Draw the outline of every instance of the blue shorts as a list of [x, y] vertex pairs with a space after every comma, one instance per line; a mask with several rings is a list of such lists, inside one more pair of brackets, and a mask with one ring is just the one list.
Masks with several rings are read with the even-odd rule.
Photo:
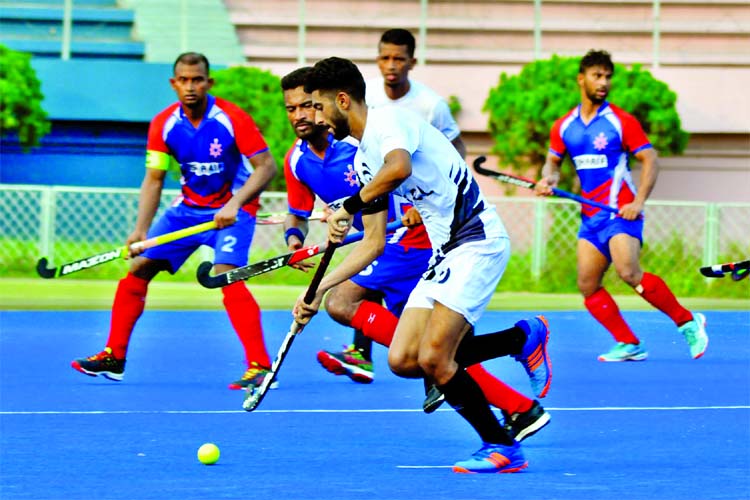
[[[190, 256], [203, 244], [211, 247], [215, 250], [214, 264], [227, 264], [239, 267], [247, 264], [249, 251], [255, 229], [255, 218], [244, 211], [240, 210], [237, 217], [237, 221], [232, 225], [223, 229], [208, 231], [148, 249], [142, 255], [148, 259], [168, 261], [170, 267], [169, 271], [174, 274]], [[216, 210], [195, 210], [181, 204], [175, 207], [171, 207], [153, 224], [148, 233], [149, 238], [178, 230], [213, 220]]]
[[612, 259], [609, 248], [609, 242], [611, 238], [618, 234], [624, 233], [633, 237], [637, 238], [642, 246], [643, 218], [630, 221], [617, 217], [607, 221], [593, 229], [585, 226], [581, 226], [578, 237], [589, 242], [595, 246], [599, 252], [603, 254], [610, 263]]
[[382, 255], [361, 272], [350, 279], [363, 288], [380, 292], [384, 295], [384, 301], [387, 309], [395, 315], [400, 316], [410, 294], [427, 268], [432, 254], [432, 249], [409, 248], [407, 251], [401, 244], [386, 244]]

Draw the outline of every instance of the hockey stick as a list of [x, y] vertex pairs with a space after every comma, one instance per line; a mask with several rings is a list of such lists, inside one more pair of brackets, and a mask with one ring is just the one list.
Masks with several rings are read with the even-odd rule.
[[[273, 362], [269, 372], [265, 377], [261, 385], [256, 388], [248, 389], [243, 404], [243, 409], [249, 412], [258, 407], [274, 380], [297, 334], [303, 330], [304, 325], [299, 323], [295, 320], [292, 324], [281, 345]], [[332, 255], [339, 244], [335, 244], [328, 242], [318, 267], [308, 288], [303, 299], [305, 303], [310, 304], [314, 299], [319, 285], [330, 263]]]
[[[224, 287], [235, 282], [248, 279], [304, 260], [319, 254], [327, 249], [327, 242], [319, 245], [311, 245], [277, 257], [233, 269], [215, 276], [209, 275], [214, 264], [209, 261], [202, 262], [197, 269], [197, 279], [201, 285], [207, 288], [215, 288]], [[361, 240], [363, 236], [363, 231], [347, 235], [340, 245], [346, 245]], [[401, 221], [389, 223], [386, 229], [387, 233], [401, 227]]]
[[[256, 224], [261, 225], [267, 225], [280, 224], [284, 222], [289, 212], [275, 212], [271, 213], [265, 212], [259, 212], [256, 216]], [[321, 220], [325, 216], [325, 212], [321, 211], [315, 211], [306, 219], [311, 220]]]
[[[66, 263], [61, 266], [51, 268], [47, 267], [49, 262], [45, 256], [38, 261], [36, 269], [39, 276], [46, 279], [55, 278], [63, 276], [122, 258], [127, 255], [127, 247], [124, 246]], [[173, 232], [154, 237], [140, 242], [136, 242], [131, 245], [131, 249], [146, 249], [214, 229], [216, 226], [214, 220]], [[279, 212], [275, 213], [258, 213], [256, 217], [256, 224], [263, 225], [280, 224], [284, 222], [287, 212]], [[316, 211], [311, 215], [310, 220], [319, 220], [324, 216], [324, 212]]]
[[[481, 166], [486, 160], [485, 156], [479, 156], [474, 160], [473, 165], [474, 169], [479, 173], [483, 175], [495, 178], [499, 181], [529, 189], [534, 189], [536, 182], [514, 175], [489, 170]], [[614, 213], [619, 213], [618, 209], [599, 202], [589, 200], [581, 196], [556, 188], [552, 188], [553, 194], [558, 197], [570, 199], [586, 205], [596, 207]]]
[[700, 270], [701, 274], [707, 277], [719, 278], [723, 278], [726, 273], [730, 273], [732, 280], [739, 281], [750, 275], [750, 260], [701, 267]]
[[[36, 267], [37, 272], [42, 278], [49, 279], [64, 276], [127, 256], [129, 248], [127, 246], [122, 246], [117, 248], [87, 257], [69, 262], [57, 267], [47, 268], [48, 260], [45, 256], [39, 260]], [[204, 223], [154, 237], [131, 244], [130, 249], [134, 250], [151, 248], [160, 245], [198, 234], [216, 228], [215, 220]]]

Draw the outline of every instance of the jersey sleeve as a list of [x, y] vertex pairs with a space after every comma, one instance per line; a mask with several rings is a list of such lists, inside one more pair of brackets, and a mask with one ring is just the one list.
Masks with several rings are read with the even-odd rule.
[[652, 146], [639, 121], [632, 115], [621, 110], [614, 110], [619, 117], [623, 125], [623, 146], [633, 154], [645, 149], [651, 148]]
[[[385, 118], [378, 127], [381, 160], [384, 160], [387, 154], [396, 149], [403, 149], [412, 154], [417, 150], [419, 143], [420, 135], [419, 126], [416, 120], [411, 120], [399, 119], [398, 113], [392, 112], [380, 118]], [[390, 112], [397, 108], [391, 108]]]
[[158, 114], [150, 123], [147, 139], [146, 164], [146, 168], [168, 171], [176, 160], [172, 156], [164, 139], [164, 132], [167, 122], [176, 108], [180, 104], [176, 103]]
[[269, 149], [266, 142], [253, 119], [251, 116], [239, 107], [228, 101], [216, 97], [216, 101], [229, 117], [232, 122], [234, 130], [236, 144], [241, 154], [249, 158]]
[[299, 151], [295, 144], [286, 154], [284, 164], [284, 172], [287, 188], [287, 196], [289, 213], [305, 218], [309, 218], [313, 211], [315, 199], [315, 195], [309, 187], [296, 176], [296, 166], [297, 160], [295, 153]]
[[451, 141], [457, 138], [460, 134], [460, 130], [450, 111], [448, 104], [441, 98], [437, 102], [433, 111], [433, 115], [430, 123]]
[[549, 152], [559, 157], [563, 157], [566, 151], [566, 147], [561, 134], [561, 128], [563, 120], [562, 118], [556, 121], [553, 125], [551, 129], [550, 136], [550, 141]]

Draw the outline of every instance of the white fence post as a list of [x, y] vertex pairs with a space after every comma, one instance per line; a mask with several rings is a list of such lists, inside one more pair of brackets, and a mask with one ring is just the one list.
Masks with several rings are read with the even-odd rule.
[[531, 274], [536, 279], [540, 277], [546, 260], [546, 245], [544, 228], [547, 211], [547, 207], [546, 200], [539, 198], [534, 201], [534, 212], [533, 235], [532, 251]]
[[718, 255], [719, 231], [719, 209], [717, 204], [713, 203], [708, 203], [706, 206], [705, 239], [704, 243], [703, 266], [714, 265]]
[[56, 193], [53, 187], [45, 187], [41, 189], [41, 194], [40, 233], [40, 251], [42, 255], [47, 257], [52, 260], [54, 251], [55, 226], [56, 204]]

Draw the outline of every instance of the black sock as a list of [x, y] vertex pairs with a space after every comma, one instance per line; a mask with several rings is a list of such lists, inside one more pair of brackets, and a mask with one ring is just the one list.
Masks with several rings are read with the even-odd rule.
[[479, 386], [463, 369], [459, 368], [454, 376], [445, 384], [438, 387], [444, 394], [447, 402], [476, 430], [483, 442], [497, 444], [512, 445], [514, 441], [500, 424], [488, 404]]
[[353, 343], [355, 348], [360, 351], [362, 355], [366, 360], [370, 361], [372, 360], [371, 353], [373, 340], [367, 337], [359, 330], [355, 330]]
[[492, 333], [475, 336], [466, 335], [462, 340], [456, 352], [455, 361], [463, 368], [492, 359], [508, 355], [519, 355], [527, 339], [527, 335], [518, 325], [508, 329]]

